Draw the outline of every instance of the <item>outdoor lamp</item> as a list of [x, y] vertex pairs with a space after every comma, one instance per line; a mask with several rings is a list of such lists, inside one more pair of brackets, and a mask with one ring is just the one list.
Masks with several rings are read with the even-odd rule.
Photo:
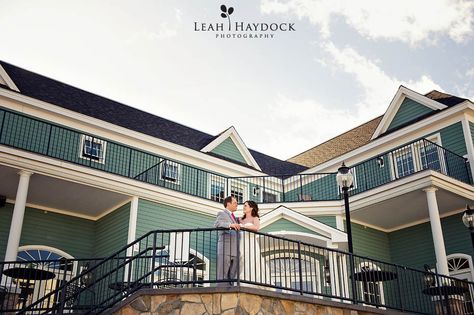
[[424, 268], [426, 272], [423, 275], [423, 281], [426, 287], [433, 287], [435, 283], [435, 280], [434, 275], [427, 264], [426, 265], [425, 263]]
[[345, 166], [344, 162], [338, 170], [338, 172], [336, 176], [336, 180], [338, 184], [342, 189], [346, 188], [347, 189], [351, 187], [353, 183], [353, 176], [351, 172], [349, 167]]
[[343, 194], [344, 198], [345, 210], [346, 222], [348, 241], [348, 249], [351, 254], [353, 253], [352, 235], [351, 226], [349, 204], [348, 189], [352, 186], [353, 182], [353, 176], [351, 172], [350, 173], [350, 168], [346, 166], [343, 162], [341, 166], [338, 170], [336, 177], [337, 184], [341, 187]]
[[466, 210], [465, 210], [463, 215], [462, 220], [465, 226], [470, 230], [471, 238], [473, 248], [474, 250], [474, 210], [472, 209], [470, 209], [469, 205], [466, 205]]

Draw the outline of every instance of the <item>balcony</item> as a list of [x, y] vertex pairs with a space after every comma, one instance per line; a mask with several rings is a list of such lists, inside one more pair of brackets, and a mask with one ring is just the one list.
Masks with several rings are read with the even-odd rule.
[[[194, 292], [196, 294], [209, 292], [210, 288], [231, 287], [254, 288], [269, 292], [283, 299], [293, 296], [300, 296], [321, 301], [339, 302], [339, 306], [361, 305], [378, 310], [396, 310], [409, 313], [430, 314], [450, 312], [454, 314], [471, 314], [473, 307], [474, 283], [438, 274], [434, 272], [418, 270], [278, 236], [248, 231], [232, 234], [236, 242], [217, 243], [223, 233], [230, 233], [228, 229], [153, 230], [106, 258], [91, 260], [43, 260], [0, 263], [0, 281], [4, 287], [0, 312], [20, 312], [39, 314], [73, 313], [96, 314], [109, 310], [124, 299], [144, 289], [148, 292], [162, 293], [171, 290], [175, 294]], [[224, 271], [223, 256], [236, 252], [237, 273], [227, 276]]]
[[[213, 201], [221, 202], [226, 195], [235, 195], [240, 203], [246, 200], [252, 200], [262, 203], [320, 201], [339, 200], [342, 196], [335, 180], [335, 173], [291, 174], [277, 176], [229, 177], [189, 165], [76, 130], [31, 117], [4, 109], [0, 109], [0, 144], [5, 146], [23, 150], [132, 179]], [[355, 195], [425, 170], [433, 170], [465, 183], [472, 184], [468, 160], [426, 139], [422, 138], [378, 155], [372, 158], [352, 166], [351, 170], [354, 175], [354, 187], [350, 189], [350, 194]]]

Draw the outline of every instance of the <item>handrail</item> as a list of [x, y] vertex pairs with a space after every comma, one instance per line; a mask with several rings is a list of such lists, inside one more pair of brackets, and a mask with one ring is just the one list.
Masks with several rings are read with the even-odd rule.
[[[228, 195], [232, 193], [232, 185], [240, 189], [238, 184], [242, 182], [247, 183], [249, 191], [252, 187], [262, 187], [261, 191], [248, 198], [261, 203], [272, 202], [298, 202], [320, 200], [340, 200], [342, 195], [338, 191], [336, 181], [329, 178], [335, 176], [335, 172], [307, 173], [232, 177], [222, 175], [211, 171], [202, 169], [140, 149], [128, 146], [103, 138], [94, 136], [84, 132], [35, 118], [0, 107], [1, 122], [0, 135], [0, 144], [48, 156], [83, 166], [90, 167], [113, 174], [126, 177], [191, 195], [213, 201], [221, 202], [223, 198], [221, 194]], [[395, 153], [399, 150], [422, 142], [434, 147], [449, 159], [446, 170], [437, 170], [444, 174], [462, 181], [471, 183], [467, 159], [424, 138], [419, 138], [409, 143], [398, 146], [351, 166], [352, 170], [367, 166], [373, 161], [381, 157]], [[77, 151], [77, 144], [70, 147], [64, 144], [80, 142], [81, 136], [89, 137], [93, 140], [103, 141], [107, 146], [105, 161], [99, 162], [91, 158], [79, 157]], [[365, 178], [366, 189], [359, 188], [351, 191], [352, 195], [374, 188], [397, 179], [398, 177], [381, 180], [382, 173], [373, 173], [369, 179], [365, 171], [360, 175]], [[182, 168], [175, 181], [164, 178], [156, 171], [158, 166], [165, 161], [169, 161]], [[218, 186], [222, 187], [223, 191], [214, 196], [209, 191], [209, 181], [213, 181]], [[34, 132], [34, 136], [26, 138], [22, 135]], [[448, 164], [455, 164], [454, 169], [450, 169]], [[376, 183], [368, 186], [367, 180]], [[265, 192], [269, 198], [263, 198]], [[391, 172], [396, 173], [395, 167]]]
[[[421, 314], [431, 314], [437, 306], [431, 296], [436, 293], [437, 287], [444, 286], [440, 290], [452, 288], [453, 292], [465, 299], [474, 297], [474, 283], [442, 275], [324, 247], [309, 243], [290, 239], [265, 233], [246, 230], [233, 234], [240, 243], [236, 248], [241, 266], [240, 271], [232, 279], [220, 278], [219, 273], [221, 254], [233, 249], [219, 246], [218, 239], [222, 233], [230, 233], [229, 229], [201, 228], [194, 229], [155, 230], [149, 232], [85, 271], [73, 277], [57, 288], [21, 310], [14, 310], [23, 313], [42, 311], [46, 314], [87, 309], [87, 314], [99, 313], [142, 288], [153, 288], [180, 287], [221, 284], [229, 281], [244, 285], [265, 287], [323, 298], [359, 303]], [[131, 256], [124, 256], [128, 249], [137, 246], [140, 250]], [[370, 291], [383, 283], [384, 292]], [[198, 271], [207, 273], [207, 278], [197, 278]], [[356, 282], [374, 284], [369, 286], [356, 285]], [[68, 294], [69, 288], [79, 288], [72, 293]], [[194, 258], [189, 256], [192, 247]], [[200, 258], [199, 266], [203, 269], [196, 269]], [[94, 280], [88, 282], [86, 278]], [[55, 300], [59, 295], [59, 301]]]

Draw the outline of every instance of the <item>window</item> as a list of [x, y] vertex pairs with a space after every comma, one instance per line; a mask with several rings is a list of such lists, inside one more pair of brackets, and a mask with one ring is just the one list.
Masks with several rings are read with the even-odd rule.
[[[458, 279], [468, 281], [472, 281], [473, 277], [472, 259], [469, 255], [463, 254], [452, 254], [447, 257], [448, 270], [450, 276]], [[474, 298], [471, 291], [464, 293], [464, 314], [474, 314]]]
[[442, 171], [445, 167], [443, 155], [441, 149], [438, 145], [440, 142], [438, 134], [425, 140], [422, 139], [411, 144], [398, 149], [391, 153], [394, 173], [392, 178], [400, 178], [414, 173], [420, 171], [428, 169], [436, 171]]
[[163, 160], [161, 164], [161, 170], [160, 174], [161, 179], [166, 181], [171, 182], [178, 184], [179, 184], [179, 180], [180, 166], [178, 163], [171, 161], [167, 160]]
[[[369, 281], [361, 281], [362, 296], [364, 301], [368, 303], [375, 304], [379, 305], [385, 303], [383, 292], [383, 287], [381, 282]], [[364, 262], [359, 265], [359, 272], [364, 273], [369, 273], [373, 270], [381, 270], [376, 265], [370, 262]], [[370, 279], [369, 277], [365, 279]]]
[[242, 204], [244, 201], [244, 188], [242, 187], [232, 185], [231, 188], [231, 196], [235, 197], [237, 200], [238, 204]]
[[269, 263], [271, 282], [278, 286], [295, 290], [300, 290], [300, 286], [301, 284], [304, 291], [314, 292], [318, 292], [320, 286], [318, 280], [317, 282], [319, 271], [319, 262], [313, 258], [307, 257], [308, 256], [302, 257], [301, 265], [302, 283], [300, 283], [300, 272], [299, 261], [297, 257], [290, 257], [294, 254], [288, 254], [291, 256], [283, 257], [276, 257], [270, 260]]
[[210, 186], [209, 187], [210, 195], [210, 199], [221, 203], [224, 201], [225, 195], [225, 185], [226, 181], [225, 178], [216, 175], [210, 174], [209, 177]]
[[88, 159], [100, 163], [105, 163], [106, 141], [91, 136], [83, 135], [81, 137], [81, 146], [80, 157], [84, 159]]
[[278, 202], [278, 195], [274, 193], [269, 193], [271, 192], [264, 191], [262, 195], [263, 195], [263, 202], [267, 203], [271, 203]]

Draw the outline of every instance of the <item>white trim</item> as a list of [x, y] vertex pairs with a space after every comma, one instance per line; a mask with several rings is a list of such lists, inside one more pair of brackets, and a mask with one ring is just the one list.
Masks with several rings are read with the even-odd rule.
[[31, 250], [43, 250], [52, 252], [68, 259], [73, 259], [75, 258], [71, 255], [59, 249], [52, 247], [44, 245], [25, 245], [18, 247], [18, 252], [22, 251]]
[[20, 91], [8, 74], [4, 68], [0, 64], [0, 78], [3, 79], [8, 87], [13, 90], [19, 92], [21, 92]]
[[[447, 109], [441, 112], [380, 138], [375, 139], [363, 146], [304, 171], [300, 174], [312, 173], [330, 170], [332, 168], [339, 167], [341, 163], [345, 161], [347, 165], [354, 164], [370, 157], [374, 157], [391, 149], [386, 146], [393, 146], [404, 137], [403, 142], [406, 143], [446, 127], [461, 121], [460, 114], [457, 118], [455, 115], [469, 110], [474, 111], [474, 103], [467, 100], [462, 103]], [[409, 140], [407, 135], [412, 133]], [[372, 152], [378, 148], [379, 152]], [[438, 122], [444, 120], [442, 124]]]
[[[103, 140], [99, 138], [84, 134], [81, 134], [80, 138], [79, 157], [79, 158], [87, 160], [93, 162], [103, 164], [105, 164], [106, 158], [106, 153], [107, 141]], [[102, 145], [99, 156], [90, 155], [86, 155], [84, 151], [85, 151], [85, 143], [86, 139], [92, 143], [96, 143]]]
[[[129, 218], [128, 231], [127, 244], [131, 243], [135, 240], [136, 236], [137, 219], [138, 213], [138, 206], [139, 200], [138, 196], [133, 196], [131, 200]], [[132, 248], [129, 247], [127, 251], [130, 250], [130, 253], [127, 253], [127, 255], [132, 254]]]
[[[468, 269], [470, 271], [471, 275], [471, 279], [470, 281], [474, 280], [474, 270], [473, 261], [471, 256], [463, 253], [456, 253], [448, 255], [447, 256], [447, 260], [449, 261], [450, 259], [457, 258], [462, 258], [468, 260], [469, 268], [465, 268]], [[448, 274], [452, 277], [453, 277], [457, 274], [450, 274], [452, 273]]]
[[470, 129], [470, 121], [469, 121], [467, 116], [465, 114], [462, 120], [462, 125], [464, 137], [468, 155], [468, 159], [470, 166], [472, 176], [474, 176], [474, 144], [472, 139], [474, 139]]
[[204, 152], [209, 152], [216, 148], [219, 145], [228, 138], [230, 138], [236, 146], [239, 151], [247, 163], [260, 171], [262, 171], [258, 164], [255, 160], [234, 127], [232, 126], [222, 133], [215, 139], [199, 151]]
[[338, 243], [347, 242], [347, 234], [344, 232], [332, 227], [305, 216], [290, 209], [284, 206], [279, 206], [279, 207], [270, 212], [265, 214], [261, 216], [260, 223], [261, 229], [283, 218], [315, 232], [321, 235], [330, 239], [334, 243]]
[[425, 106], [433, 110], [442, 110], [448, 107], [427, 97], [407, 88], [401, 85], [391, 102], [387, 110], [371, 138], [371, 140], [376, 138], [387, 130], [389, 126], [399, 109], [405, 98], [409, 98], [415, 101], [420, 104]]

